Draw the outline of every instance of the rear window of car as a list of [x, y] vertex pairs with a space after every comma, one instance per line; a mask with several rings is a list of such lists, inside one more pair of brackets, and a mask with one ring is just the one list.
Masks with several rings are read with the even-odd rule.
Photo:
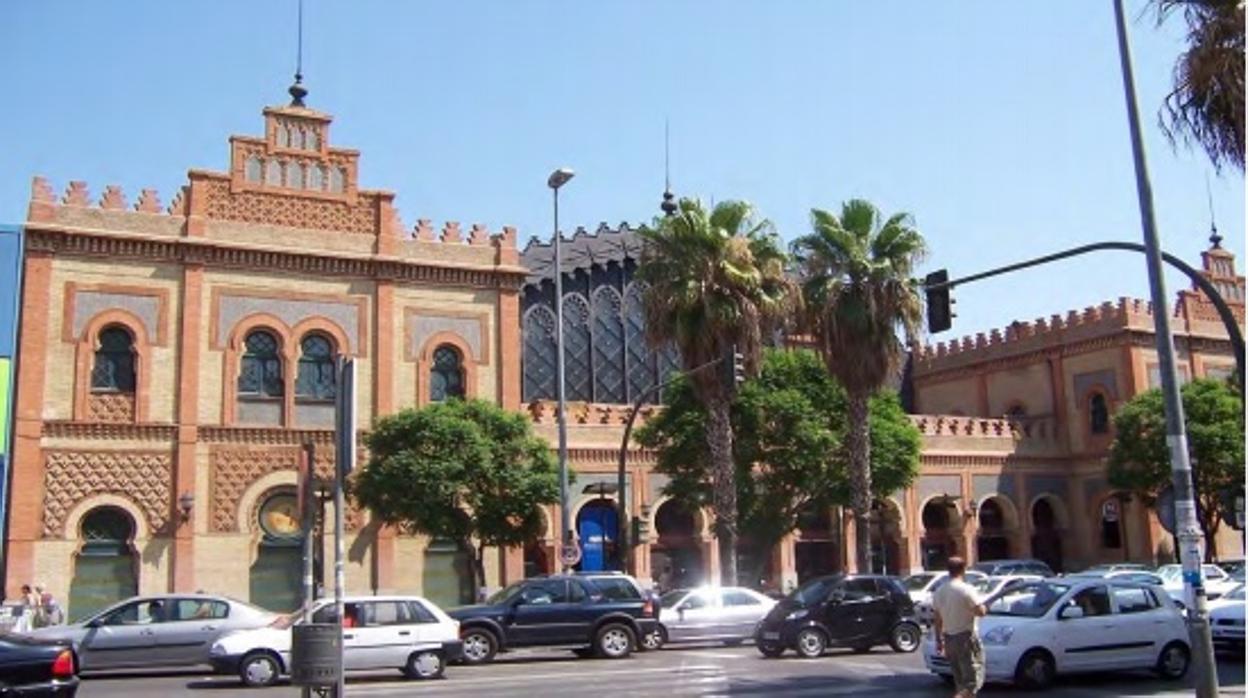
[[922, 590], [937, 575], [933, 574], [924, 573], [922, 574], [915, 574], [908, 577], [904, 580], [904, 585], [909, 590]]
[[410, 615], [415, 623], [434, 623], [439, 622], [435, 615], [422, 604], [416, 601], [408, 601], [407, 603]]
[[1134, 613], [1150, 611], [1157, 606], [1157, 602], [1153, 594], [1144, 588], [1128, 587], [1112, 587], [1111, 592], [1117, 604], [1119, 613]]
[[620, 578], [601, 577], [588, 580], [609, 600], [638, 600], [642, 598], [639, 591], [629, 579]]

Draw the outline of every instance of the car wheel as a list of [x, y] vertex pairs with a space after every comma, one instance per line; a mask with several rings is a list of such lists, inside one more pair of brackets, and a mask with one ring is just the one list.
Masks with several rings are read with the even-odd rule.
[[1179, 642], [1172, 642], [1165, 647], [1159, 656], [1155, 669], [1162, 678], [1169, 680], [1181, 679], [1187, 672], [1190, 662], [1190, 652], [1184, 644]]
[[645, 634], [642, 639], [641, 646], [646, 650], [657, 650], [663, 647], [668, 641], [668, 634], [666, 630], [663, 626], [659, 625], [649, 633]]
[[628, 627], [618, 624], [609, 624], [600, 629], [596, 635], [595, 648], [600, 656], [610, 659], [619, 659], [627, 657], [631, 654], [634, 644], [634, 637], [632, 632]]
[[464, 662], [468, 664], [480, 664], [492, 661], [498, 649], [498, 642], [491, 631], [479, 628], [467, 630], [462, 637]]
[[779, 645], [763, 644], [758, 644], [757, 647], [761, 653], [768, 658], [777, 658], [783, 655], [785, 648]]
[[445, 669], [445, 663], [440, 652], [430, 650], [413, 652], [409, 657], [404, 668], [404, 673], [408, 678], [425, 680], [441, 678]]
[[244, 685], [250, 687], [266, 687], [275, 684], [280, 677], [281, 671], [277, 658], [272, 654], [266, 651], [254, 651], [244, 656], [239, 667], [239, 676]]
[[1031, 650], [1023, 655], [1016, 669], [1015, 676], [1016, 682], [1025, 689], [1036, 690], [1045, 689], [1051, 685], [1055, 677], [1055, 667], [1052, 659], [1048, 653], [1041, 650]]
[[889, 644], [895, 652], [904, 653], [911, 653], [917, 650], [921, 643], [921, 630], [915, 625], [908, 623], [900, 623], [893, 630], [890, 637]]
[[796, 650], [801, 657], [808, 658], [816, 658], [822, 655], [826, 649], [827, 645], [827, 640], [823, 632], [815, 628], [805, 628], [798, 633], [796, 637]]

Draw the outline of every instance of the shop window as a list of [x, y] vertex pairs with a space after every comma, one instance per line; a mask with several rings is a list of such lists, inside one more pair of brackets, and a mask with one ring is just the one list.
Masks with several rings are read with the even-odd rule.
[[91, 376], [91, 392], [110, 392], [133, 393], [135, 389], [135, 358], [133, 344], [133, 337], [127, 329], [117, 326], [105, 327], [100, 333]]

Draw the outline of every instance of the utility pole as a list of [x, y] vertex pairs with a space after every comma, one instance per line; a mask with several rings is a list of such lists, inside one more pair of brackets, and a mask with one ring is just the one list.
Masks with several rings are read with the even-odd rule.
[[1150, 287], [1165, 409], [1167, 442], [1171, 455], [1172, 478], [1175, 495], [1176, 529], [1189, 608], [1188, 623], [1193, 657], [1196, 661], [1196, 693], [1199, 698], [1215, 698], [1218, 692], [1218, 680], [1201, 569], [1203, 536], [1197, 521], [1192, 474], [1182, 405], [1175, 366], [1175, 352], [1169, 319], [1169, 312], [1162, 268], [1162, 258], [1154, 213], [1153, 202], [1138, 111], [1123, 0], [1114, 0], [1114, 7], [1122, 77], [1127, 109]]

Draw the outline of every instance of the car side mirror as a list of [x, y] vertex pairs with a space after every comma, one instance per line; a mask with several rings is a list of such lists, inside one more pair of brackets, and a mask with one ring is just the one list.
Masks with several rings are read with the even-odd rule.
[[103, 621], [99, 618], [95, 618], [85, 623], [85, 627], [90, 628], [97, 628], [103, 625]]
[[1065, 620], [1076, 619], [1084, 617], [1083, 609], [1077, 605], [1069, 605], [1062, 609], [1059, 614], [1059, 619]]

